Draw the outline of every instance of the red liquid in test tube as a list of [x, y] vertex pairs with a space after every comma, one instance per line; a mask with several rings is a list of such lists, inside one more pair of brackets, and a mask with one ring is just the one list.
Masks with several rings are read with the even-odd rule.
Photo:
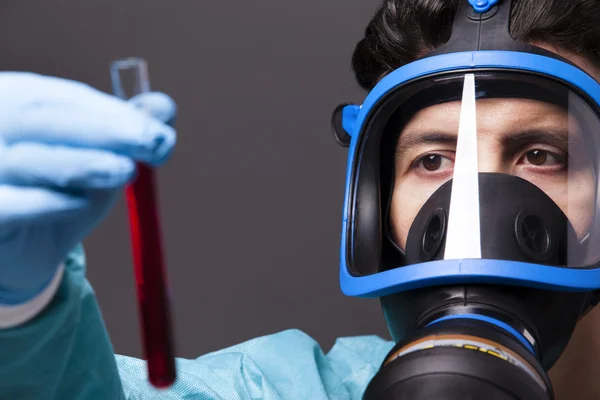
[[[156, 388], [167, 388], [174, 383], [176, 376], [168, 287], [165, 269], [158, 208], [155, 172], [150, 166], [138, 163], [137, 167], [138, 171], [136, 179], [126, 189], [126, 195], [129, 217], [137, 294], [144, 354], [147, 364], [149, 381]], [[125, 99], [150, 91], [146, 61], [140, 58], [129, 58], [113, 62], [111, 66], [111, 75], [114, 94], [118, 97]], [[128, 81], [129, 93], [124, 90], [126, 80]]]

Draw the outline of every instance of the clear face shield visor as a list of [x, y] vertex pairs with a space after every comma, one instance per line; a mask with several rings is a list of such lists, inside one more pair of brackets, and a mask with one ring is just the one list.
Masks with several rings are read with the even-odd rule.
[[[412, 83], [394, 96], [395, 109], [380, 117], [387, 120], [375, 122], [377, 115], [364, 133], [353, 197], [352, 269], [358, 276], [430, 261], [476, 259], [503, 260], [546, 265], [563, 268], [595, 268], [600, 261], [600, 214], [598, 210], [598, 156], [600, 148], [600, 123], [595, 110], [586, 99], [559, 82], [538, 75], [507, 72], [478, 72], [465, 74], [456, 73]], [[374, 216], [372, 179], [378, 180], [379, 221], [369, 222]], [[378, 240], [379, 264], [374, 266], [373, 246]], [[381, 224], [380, 235], [375, 238], [369, 224]]]

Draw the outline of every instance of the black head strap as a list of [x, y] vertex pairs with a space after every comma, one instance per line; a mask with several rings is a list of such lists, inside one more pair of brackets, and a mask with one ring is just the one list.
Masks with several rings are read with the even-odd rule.
[[468, 0], [460, 0], [455, 16], [451, 36], [448, 42], [427, 55], [427, 57], [437, 55], [460, 52], [492, 50], [512, 51], [536, 54], [552, 58], [574, 65], [572, 62], [554, 53], [532, 45], [514, 40], [510, 33], [511, 10], [512, 0], [500, 0], [497, 4], [487, 11], [482, 13], [476, 12]]

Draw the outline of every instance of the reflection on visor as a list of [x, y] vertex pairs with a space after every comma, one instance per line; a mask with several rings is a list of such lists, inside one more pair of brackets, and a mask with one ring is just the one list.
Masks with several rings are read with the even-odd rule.
[[453, 181], [444, 259], [481, 258], [480, 225], [478, 173], [477, 159], [478, 155], [477, 144], [475, 81], [473, 73], [465, 76], [456, 151], [456, 157], [454, 167]]

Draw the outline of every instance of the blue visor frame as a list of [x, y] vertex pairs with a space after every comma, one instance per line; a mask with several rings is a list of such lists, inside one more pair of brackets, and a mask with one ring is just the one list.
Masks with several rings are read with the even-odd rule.
[[560, 80], [584, 93], [600, 107], [600, 84], [585, 72], [571, 65], [553, 58], [527, 53], [507, 51], [477, 51], [445, 54], [422, 59], [406, 65], [394, 71], [381, 80], [367, 96], [362, 106], [348, 105], [343, 109], [343, 127], [351, 138], [348, 158], [340, 256], [340, 283], [342, 291], [345, 295], [359, 297], [378, 297], [429, 286], [452, 284], [505, 284], [558, 291], [586, 291], [600, 289], [600, 268], [586, 269], [573, 269], [518, 262], [499, 260], [473, 259], [435, 261], [401, 267], [365, 276], [352, 276], [348, 267], [349, 242], [348, 233], [351, 229], [349, 216], [352, 192], [352, 177], [358, 156], [360, 134], [371, 112], [388, 93], [398, 86], [419, 78], [444, 72], [469, 70], [474, 71], [492, 68], [502, 70], [533, 72]]

